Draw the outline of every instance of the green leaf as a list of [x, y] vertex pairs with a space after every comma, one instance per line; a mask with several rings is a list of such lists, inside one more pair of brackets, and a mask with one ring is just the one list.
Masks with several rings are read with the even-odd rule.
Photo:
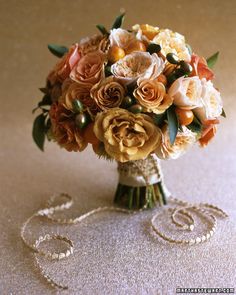
[[178, 132], [179, 122], [178, 123], [178, 118], [175, 112], [175, 108], [174, 107], [170, 107], [167, 111], [167, 116], [169, 129], [169, 133], [170, 143], [173, 144], [174, 144], [176, 136]]
[[38, 89], [43, 93], [46, 94], [48, 93], [48, 89], [44, 87], [42, 87]]
[[33, 125], [32, 136], [34, 141], [41, 151], [45, 150], [44, 149], [45, 135], [45, 118], [44, 114], [41, 114], [35, 118]]
[[72, 106], [73, 104], [73, 109], [75, 113], [79, 113], [83, 112], [83, 105], [79, 100], [75, 99], [74, 101], [73, 99]]
[[186, 44], [186, 46], [188, 50], [190, 55], [192, 55], [192, 49], [190, 45], [188, 44]]
[[123, 23], [125, 15], [125, 13], [124, 13], [120, 15], [115, 19], [115, 21], [112, 26], [112, 29], [116, 29], [121, 27]]
[[219, 51], [217, 52], [207, 59], [207, 64], [209, 68], [213, 68], [217, 61], [219, 55]]
[[39, 107], [47, 105], [51, 105], [52, 102], [51, 99], [50, 95], [46, 94], [38, 104], [38, 108]]
[[153, 120], [155, 124], [155, 125], [159, 126], [163, 123], [166, 118], [166, 112], [165, 112], [161, 114], [154, 114], [153, 112], [152, 116]]
[[161, 46], [157, 44], [153, 43], [150, 43], [147, 48], [147, 51], [151, 54], [160, 52], [161, 48]]
[[226, 118], [226, 114], [223, 108], [222, 107], [222, 111], [221, 116], [225, 118]]
[[202, 131], [202, 125], [198, 118], [195, 115], [194, 118], [191, 124], [187, 125], [186, 127], [190, 130], [195, 133], [201, 133]]
[[105, 66], [105, 77], [111, 76], [112, 74], [111, 70], [111, 66]]
[[67, 47], [53, 44], [48, 44], [48, 48], [51, 53], [56, 56], [60, 58], [66, 53], [68, 52], [68, 48]]
[[99, 24], [95, 26], [97, 27], [97, 29], [104, 35], [108, 35], [109, 33], [105, 27], [103, 25]]

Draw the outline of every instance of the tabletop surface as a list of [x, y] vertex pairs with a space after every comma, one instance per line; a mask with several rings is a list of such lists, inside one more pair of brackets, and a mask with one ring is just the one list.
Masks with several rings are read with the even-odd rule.
[[52, 1], [0, 0], [0, 11], [0, 61], [1, 66], [0, 77], [1, 88], [0, 129], [1, 146], [0, 155], [1, 162], [0, 177], [0, 294], [50, 294], [55, 292], [40, 276], [34, 265], [33, 255], [20, 239], [20, 227], [27, 218], [44, 205], [45, 201], [55, 192], [66, 192], [73, 196], [75, 203], [73, 208], [67, 212], [67, 216], [75, 216], [100, 206], [111, 206], [117, 179], [116, 163], [99, 160], [90, 147], [83, 153], [68, 153], [54, 144], [47, 144], [44, 153], [40, 152], [33, 143], [31, 133], [33, 117], [31, 111], [41, 97], [38, 88], [44, 86], [46, 75], [57, 60], [45, 48], [48, 43], [69, 45], [85, 36], [96, 33], [95, 24], [102, 23], [109, 26], [122, 7], [127, 13], [125, 24], [127, 28], [136, 23], [148, 23], [164, 28], [170, 28], [185, 35], [189, 43], [199, 55], [208, 56], [219, 50], [221, 55], [215, 69], [216, 75], [215, 84], [221, 91], [228, 119], [222, 119], [217, 135], [210, 145], [203, 150], [197, 146], [178, 160], [162, 163], [166, 184], [174, 196], [193, 202], [208, 202], [218, 205], [231, 216], [227, 219], [219, 221], [217, 231], [209, 242], [190, 247], [175, 246], [164, 243], [150, 233], [150, 218], [157, 209], [132, 216], [119, 213], [108, 212], [95, 215], [79, 225], [61, 226], [40, 220], [34, 220], [27, 231], [28, 238], [33, 240], [42, 232], [63, 233], [75, 241], [75, 254], [68, 259], [57, 262], [50, 262], [40, 259], [43, 266], [51, 276], [71, 287], [63, 294], [174, 294], [177, 287], [236, 287], [236, 160], [236, 125], [235, 121], [236, 101], [235, 91], [236, 79], [235, 71], [236, 67], [236, 2], [232, 0], [222, 1], [218, 0], [140, 1], [106, 1], [58, 0]]

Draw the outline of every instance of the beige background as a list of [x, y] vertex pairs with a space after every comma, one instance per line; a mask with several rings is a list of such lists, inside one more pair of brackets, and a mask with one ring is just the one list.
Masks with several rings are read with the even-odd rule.
[[[130, 217], [112, 213], [101, 214], [86, 221], [83, 225], [72, 227], [60, 227], [48, 225], [47, 229], [56, 232], [66, 233], [75, 240], [76, 252], [72, 258], [60, 263], [43, 263], [50, 273], [72, 287], [64, 294], [174, 294], [176, 287], [236, 287], [236, 186], [236, 129], [235, 116], [236, 98], [235, 93], [236, 77], [235, 73], [236, 63], [236, 1], [232, 0], [171, 1], [161, 0], [130, 1], [58, 0], [51, 1], [21, 0], [0, 0], [0, 7], [0, 100], [1, 163], [0, 228], [0, 294], [50, 294], [54, 291], [41, 279], [33, 264], [32, 255], [20, 240], [19, 229], [24, 220], [43, 205], [51, 193], [64, 191], [74, 196], [76, 205], [71, 214], [80, 214], [98, 206], [111, 205], [117, 178], [115, 163], [110, 163], [97, 159], [89, 147], [83, 154], [67, 153], [53, 144], [47, 144], [45, 153], [41, 153], [34, 144], [31, 138], [32, 116], [31, 111], [41, 97], [38, 87], [44, 86], [45, 76], [57, 60], [47, 51], [46, 44], [51, 43], [68, 45], [87, 35], [93, 35], [96, 31], [95, 24], [102, 23], [109, 27], [121, 7], [127, 10], [126, 28], [136, 23], [147, 23], [170, 28], [186, 35], [188, 41], [199, 55], [208, 56], [220, 49], [220, 60], [215, 68], [217, 75], [215, 83], [221, 90], [228, 119], [223, 120], [215, 140], [204, 150], [197, 147], [179, 160], [162, 163], [167, 185], [174, 195], [187, 200], [212, 202], [220, 206], [230, 214], [230, 219], [220, 222], [215, 236], [207, 243], [190, 248], [169, 246], [150, 236], [149, 220], [153, 212], [142, 213], [138, 216]], [[37, 219], [32, 229], [31, 236], [46, 225]]]

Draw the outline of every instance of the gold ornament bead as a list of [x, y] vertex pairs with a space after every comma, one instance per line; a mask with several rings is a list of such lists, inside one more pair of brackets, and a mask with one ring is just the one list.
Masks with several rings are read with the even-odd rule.
[[112, 46], [112, 48], [111, 46], [108, 52], [108, 58], [109, 62], [114, 63], [121, 59], [125, 56], [125, 51], [120, 47], [116, 46]]
[[138, 40], [136, 40], [132, 42], [125, 51], [126, 54], [129, 54], [135, 51], [141, 51], [145, 52], [146, 51], [146, 47], [144, 43]]

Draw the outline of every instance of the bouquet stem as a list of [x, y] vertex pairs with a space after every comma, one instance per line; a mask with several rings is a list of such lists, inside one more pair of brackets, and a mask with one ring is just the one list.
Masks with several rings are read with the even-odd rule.
[[118, 162], [119, 182], [116, 191], [114, 201], [117, 205], [131, 209], [152, 208], [158, 204], [160, 206], [167, 204], [167, 198], [169, 193], [164, 184], [163, 179], [160, 163], [159, 159], [154, 155], [150, 155], [146, 159], [122, 163]]
[[129, 209], [153, 208], [157, 205], [166, 205], [167, 201], [166, 200], [166, 195], [163, 189], [162, 184], [161, 182], [154, 184], [140, 187], [136, 187], [125, 185], [118, 183], [115, 195], [114, 202], [115, 203], [121, 207], [125, 207]]

